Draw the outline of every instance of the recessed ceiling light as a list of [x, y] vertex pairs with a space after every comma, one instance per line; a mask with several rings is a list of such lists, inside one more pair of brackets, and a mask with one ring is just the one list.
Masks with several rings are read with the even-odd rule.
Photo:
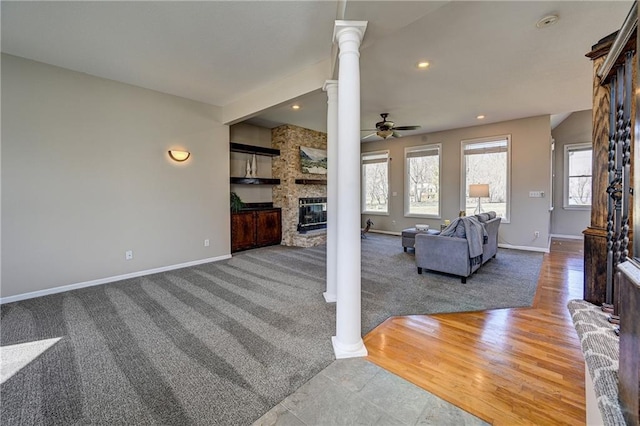
[[550, 26], [554, 24], [559, 20], [559, 16], [557, 15], [548, 15], [539, 20], [536, 24], [537, 29], [538, 28], [544, 28]]
[[425, 69], [429, 67], [429, 65], [430, 65], [428, 61], [421, 61], [417, 63], [417, 68], [421, 69]]
[[476, 118], [480, 120], [484, 119], [485, 117], [485, 115], [478, 115]]
[[299, 110], [301, 108], [300, 105], [296, 104], [293, 104], [291, 108], [295, 110]]

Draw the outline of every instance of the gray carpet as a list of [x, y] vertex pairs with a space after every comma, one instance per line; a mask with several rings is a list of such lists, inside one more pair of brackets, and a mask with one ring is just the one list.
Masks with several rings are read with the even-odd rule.
[[[243, 425], [251, 423], [328, 365], [334, 359], [330, 339], [335, 332], [335, 305], [324, 303], [325, 247], [302, 249], [277, 246], [240, 253], [229, 260], [3, 305], [1, 309], [1, 346], [59, 337], [63, 338], [1, 385], [1, 424], [204, 424]], [[463, 285], [458, 278], [428, 272], [420, 276], [416, 273], [412, 253], [403, 253], [399, 237], [372, 234], [362, 242], [363, 332], [370, 330], [391, 315], [463, 311], [531, 305], [542, 258], [540, 254], [503, 250]]]

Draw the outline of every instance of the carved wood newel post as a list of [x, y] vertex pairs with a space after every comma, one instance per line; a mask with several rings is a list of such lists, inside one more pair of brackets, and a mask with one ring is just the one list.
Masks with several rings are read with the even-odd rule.
[[[635, 47], [635, 34], [621, 43], [615, 33], [599, 41], [587, 56], [592, 59], [594, 72], [593, 87], [593, 147], [591, 224], [583, 233], [585, 237], [584, 270], [584, 299], [598, 305], [610, 305], [616, 315], [618, 310], [618, 290], [614, 279], [616, 266], [627, 258], [630, 249], [631, 193], [631, 142], [635, 111], [634, 95], [636, 66]], [[609, 55], [615, 55], [617, 59], [613, 62]], [[602, 74], [604, 68], [608, 71]]]

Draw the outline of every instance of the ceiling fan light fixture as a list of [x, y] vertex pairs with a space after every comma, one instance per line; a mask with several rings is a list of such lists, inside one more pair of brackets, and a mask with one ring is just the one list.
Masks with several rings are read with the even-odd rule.
[[393, 135], [393, 130], [389, 129], [387, 130], [381, 130], [377, 132], [377, 135], [384, 139], [385, 139]]
[[367, 139], [373, 136], [377, 136], [383, 139], [386, 139], [392, 136], [396, 138], [402, 137], [402, 135], [396, 131], [413, 131], [422, 127], [419, 125], [397, 126], [396, 127], [395, 123], [387, 118], [390, 113], [381, 113], [380, 116], [383, 119], [375, 124], [375, 129], [364, 129], [361, 131], [371, 131], [374, 133], [371, 133], [362, 138], [361, 140]]

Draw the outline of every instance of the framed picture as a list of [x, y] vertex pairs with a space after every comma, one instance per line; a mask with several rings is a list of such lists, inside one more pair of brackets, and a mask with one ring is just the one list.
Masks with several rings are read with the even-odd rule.
[[327, 151], [323, 149], [319, 149], [301, 146], [300, 150], [301, 170], [303, 174], [327, 174]]

